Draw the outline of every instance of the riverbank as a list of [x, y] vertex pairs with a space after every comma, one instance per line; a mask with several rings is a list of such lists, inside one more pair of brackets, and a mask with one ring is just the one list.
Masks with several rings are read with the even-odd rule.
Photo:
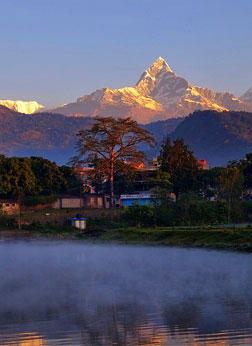
[[252, 227], [242, 228], [166, 228], [135, 228], [95, 229], [88, 229], [83, 233], [69, 227], [65, 229], [63, 228], [52, 229], [48, 228], [37, 230], [21, 230], [23, 231], [14, 230], [0, 231], [0, 239], [15, 239], [19, 238], [34, 239], [65, 239], [80, 240], [85, 242], [98, 243], [115, 243], [126, 244], [174, 246], [189, 247], [197, 247], [219, 249], [234, 250], [248, 252], [252, 252]]
[[142, 244], [171, 246], [200, 247], [220, 249], [229, 249], [250, 252], [252, 252], [252, 230], [249, 226], [248, 228], [197, 228], [178, 228], [174, 229], [164, 228], [159, 228], [155, 229], [151, 228], [129, 228], [115, 229], [107, 231], [98, 231], [93, 233], [89, 232], [82, 235], [83, 238], [90, 239], [97, 242], [117, 242], [127, 244]]

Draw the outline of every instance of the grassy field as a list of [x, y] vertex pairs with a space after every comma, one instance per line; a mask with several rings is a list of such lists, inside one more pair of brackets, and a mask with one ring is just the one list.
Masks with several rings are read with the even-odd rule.
[[[100, 210], [71, 210], [64, 209], [58, 210], [44, 210], [33, 211], [29, 210], [23, 212], [22, 219], [24, 222], [21, 233], [7, 218], [0, 219], [0, 237], [10, 236], [17, 237], [15, 236], [43, 237], [81, 239], [84, 241], [114, 243], [159, 245], [180, 246], [203, 247], [225, 249], [231, 249], [252, 252], [252, 227], [244, 224], [243, 227], [220, 227], [190, 228], [186, 227], [172, 228], [164, 228], [160, 227], [156, 228], [143, 228], [129, 227], [124, 221], [120, 221], [121, 210], [102, 210], [102, 216]], [[76, 216], [76, 213], [88, 218], [88, 226], [86, 231], [82, 233], [71, 227], [70, 219]]]
[[239, 228], [235, 229], [229, 228], [209, 228], [205, 229], [179, 228], [174, 229], [164, 228], [159, 228], [155, 229], [151, 228], [125, 228], [106, 230], [88, 231], [82, 235], [82, 238], [100, 242], [116, 242], [128, 244], [142, 244], [159, 245], [182, 246], [203, 247], [225, 249], [232, 249], [252, 252], [252, 228], [248, 227], [249, 228]]

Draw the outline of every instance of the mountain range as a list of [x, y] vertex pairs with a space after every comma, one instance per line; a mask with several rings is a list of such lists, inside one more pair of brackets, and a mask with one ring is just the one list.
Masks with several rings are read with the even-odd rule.
[[47, 109], [34, 101], [22, 104], [22, 101], [0, 101], [0, 103], [14, 110], [25, 113], [30, 114], [38, 111], [52, 113], [61, 114], [66, 116], [85, 117], [104, 116], [125, 117], [129, 116], [136, 120], [139, 124], [147, 124], [154, 121], [163, 120], [171, 118], [184, 117], [196, 110], [205, 110], [210, 109], [218, 111], [245, 111], [252, 112], [252, 88], [239, 98], [233, 94], [228, 92], [216, 92], [210, 89], [194, 86], [186, 80], [174, 73], [164, 59], [160, 57], [148, 68], [144, 71], [139, 80], [134, 87], [126, 87], [118, 89], [103, 88], [95, 91], [89, 95], [78, 98], [76, 102], [70, 103]]
[[47, 109], [35, 101], [27, 102], [7, 100], [0, 101], [0, 153], [8, 155], [27, 156], [43, 156], [56, 161], [60, 164], [66, 163], [75, 153], [76, 134], [79, 130], [88, 128], [93, 122], [93, 116], [106, 116], [123, 117], [130, 116], [138, 122], [141, 126], [154, 134], [157, 144], [154, 149], [142, 148], [147, 152], [149, 157], [157, 156], [163, 140], [168, 136], [172, 139], [183, 138], [195, 153], [198, 159], [206, 159], [210, 165], [223, 165], [232, 160], [241, 158], [247, 153], [252, 151], [252, 87], [239, 98], [228, 92], [218, 93], [209, 89], [191, 85], [188, 81], [174, 73], [164, 59], [160, 57], [143, 73], [134, 87], [127, 87], [113, 90], [108, 88], [101, 89], [80, 98], [75, 102]]
[[[225, 165], [228, 161], [244, 157], [246, 153], [252, 152], [252, 113], [243, 112], [241, 111], [234, 112], [227, 111], [219, 112], [211, 110], [205, 111], [197, 111], [184, 118], [174, 118], [143, 125], [142, 127], [152, 132], [158, 144], [152, 149], [146, 146], [140, 149], [144, 149], [150, 158], [158, 155], [163, 140], [168, 136], [172, 139], [183, 138], [195, 154], [198, 159], [206, 159], [211, 166], [220, 165]], [[93, 118], [89, 117], [67, 117], [60, 114], [42, 113], [37, 113], [30, 115], [21, 114], [11, 110], [3, 106], [0, 106], [0, 129], [1, 133], [0, 142], [0, 153], [10, 156], [42, 156], [55, 161], [59, 164], [65, 164], [75, 153], [76, 134], [79, 130], [88, 128], [93, 122]]]

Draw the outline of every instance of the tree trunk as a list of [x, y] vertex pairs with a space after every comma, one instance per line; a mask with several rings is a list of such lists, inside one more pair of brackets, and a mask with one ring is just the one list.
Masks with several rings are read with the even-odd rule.
[[230, 196], [228, 203], [228, 224], [232, 223], [231, 222], [231, 198]]
[[114, 164], [115, 163], [111, 162], [110, 167], [110, 207], [111, 209], [114, 208]]
[[21, 195], [18, 195], [18, 203], [19, 207], [18, 222], [18, 227], [20, 231], [21, 229], [21, 211], [22, 197]]

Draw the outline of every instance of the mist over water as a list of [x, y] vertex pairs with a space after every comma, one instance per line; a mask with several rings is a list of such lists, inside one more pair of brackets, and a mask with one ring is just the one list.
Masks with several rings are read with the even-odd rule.
[[0, 345], [92, 345], [216, 345], [225, 343], [227, 345], [252, 345], [252, 255], [230, 252], [162, 247], [87, 245], [80, 242], [52, 241], [8, 242], [0, 242]]

